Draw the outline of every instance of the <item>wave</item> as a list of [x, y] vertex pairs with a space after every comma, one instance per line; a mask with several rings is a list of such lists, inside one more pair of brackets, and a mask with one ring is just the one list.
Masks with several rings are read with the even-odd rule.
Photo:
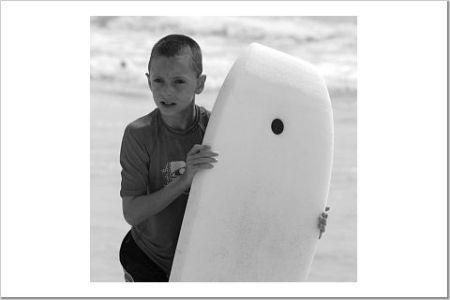
[[189, 35], [196, 39], [202, 48], [205, 73], [208, 75], [207, 88], [212, 91], [219, 89], [232, 64], [246, 45], [252, 42], [258, 42], [308, 61], [315, 65], [324, 76], [329, 88], [335, 91], [356, 91], [356, 17], [190, 17], [91, 17], [91, 79], [134, 85], [147, 86], [145, 74], [152, 45], [165, 34], [180, 33]]

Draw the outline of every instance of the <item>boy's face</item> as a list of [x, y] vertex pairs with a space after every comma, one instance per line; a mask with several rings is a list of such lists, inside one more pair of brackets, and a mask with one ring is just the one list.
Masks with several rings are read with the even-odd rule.
[[146, 74], [151, 91], [156, 105], [160, 110], [163, 115], [170, 116], [182, 115], [186, 111], [194, 105], [195, 94], [200, 94], [203, 89], [206, 76], [204, 75], [197, 77], [192, 65], [192, 54], [190, 49], [186, 48], [180, 54], [173, 57], [157, 56], [152, 58], [149, 74]]

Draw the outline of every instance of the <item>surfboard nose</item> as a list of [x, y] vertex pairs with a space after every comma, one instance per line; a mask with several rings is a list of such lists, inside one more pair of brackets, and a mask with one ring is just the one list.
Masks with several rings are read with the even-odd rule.
[[247, 48], [243, 56], [245, 61], [245, 68], [249, 76], [254, 76], [259, 77], [262, 81], [277, 84], [280, 90], [284, 87], [294, 88], [301, 94], [308, 94], [308, 98], [315, 98], [311, 101], [315, 101], [326, 102], [322, 105], [330, 105], [330, 101], [325, 81], [323, 77], [314, 65], [306, 61], [269, 47], [256, 43], [251, 43]]

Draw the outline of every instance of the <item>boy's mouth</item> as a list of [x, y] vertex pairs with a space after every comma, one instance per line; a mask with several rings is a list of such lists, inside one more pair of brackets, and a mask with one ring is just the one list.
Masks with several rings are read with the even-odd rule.
[[175, 106], [176, 104], [172, 102], [160, 101], [160, 102], [164, 107], [168, 107]]

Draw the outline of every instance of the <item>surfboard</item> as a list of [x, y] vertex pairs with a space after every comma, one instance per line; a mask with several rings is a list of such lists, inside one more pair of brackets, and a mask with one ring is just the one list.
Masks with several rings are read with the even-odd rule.
[[170, 281], [219, 281], [236, 282], [271, 281], [303, 281], [307, 279], [319, 237], [318, 219], [326, 204], [331, 176], [333, 149], [333, 120], [331, 103], [324, 79], [312, 65], [304, 61], [268, 47], [253, 42], [235, 62], [225, 80], [213, 108], [203, 141], [219, 154], [218, 161], [213, 169], [199, 171], [193, 180], [171, 272]]

